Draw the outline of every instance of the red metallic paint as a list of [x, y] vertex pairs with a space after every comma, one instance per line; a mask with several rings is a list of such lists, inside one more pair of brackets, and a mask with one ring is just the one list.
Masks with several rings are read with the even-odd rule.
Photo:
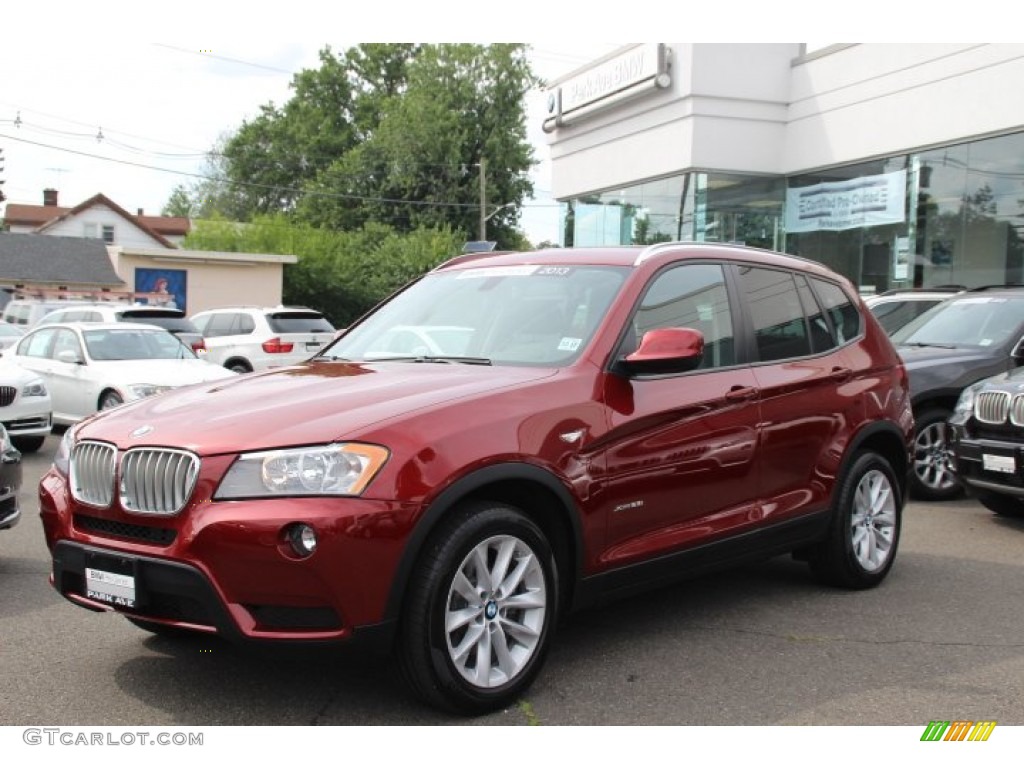
[[[584, 249], [468, 258], [448, 269], [529, 264], [610, 264], [634, 267], [587, 349], [567, 368], [435, 365], [400, 362], [307, 364], [175, 391], [120, 408], [83, 423], [76, 437], [110, 442], [122, 450], [139, 446], [169, 446], [194, 451], [203, 461], [198, 485], [188, 506], [174, 517], [142, 518], [119, 508], [92, 509], [71, 500], [65, 477], [52, 470], [40, 483], [40, 508], [48, 546], [66, 541], [192, 565], [206, 575], [244, 637], [345, 639], [357, 628], [383, 622], [401, 563], [417, 555], [412, 546], [439, 497], [476, 471], [511, 461], [543, 469], [573, 503], [563, 513], [576, 519], [581, 547], [579, 579], [828, 507], [839, 466], [853, 437], [879, 420], [898, 423], [909, 446], [905, 373], [889, 342], [866, 310], [864, 337], [830, 353], [777, 364], [745, 365], [666, 376], [628, 378], [611, 370], [611, 354], [646, 284], [662, 267], [688, 259], [780, 266], [842, 282], [852, 297], [853, 287], [824, 268], [795, 258], [744, 249], [706, 246], [680, 246], [657, 251], [634, 265], [642, 249]], [[217, 486], [238, 453], [340, 440], [387, 446], [392, 456], [360, 498], [293, 498], [214, 501]], [[340, 630], [262, 631], [244, 605], [331, 606], [343, 621]], [[179, 535], [168, 548], [86, 533], [72, 525], [76, 513], [127, 523], [173, 527]], [[309, 559], [298, 559], [282, 545], [282, 529], [295, 521], [314, 526], [320, 545]], [[657, 333], [644, 352], [663, 338], [673, 355], [701, 347], [700, 333]], [[131, 437], [140, 424], [154, 427], [149, 434]]]

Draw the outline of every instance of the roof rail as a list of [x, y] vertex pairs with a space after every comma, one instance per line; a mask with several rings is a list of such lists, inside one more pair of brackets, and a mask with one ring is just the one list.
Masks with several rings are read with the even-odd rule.
[[997, 290], [1011, 288], [1024, 288], [1024, 284], [1020, 283], [1009, 283], [1005, 284], [995, 284], [980, 286], [968, 289], [969, 292], [982, 292], [990, 290]]
[[945, 284], [947, 285], [925, 286], [918, 286], [906, 288], [894, 288], [874, 295], [879, 296], [887, 296], [897, 294], [917, 292], [929, 292], [948, 291], [952, 292], [969, 290], [965, 286], [961, 285]]
[[756, 251], [776, 253], [797, 260], [812, 264], [821, 265], [819, 261], [798, 255], [737, 243], [721, 242], [691, 241], [677, 241], [652, 244], [639, 253], [634, 262], [634, 267], [664, 251], [683, 246], [692, 247], [696, 246], [703, 247], [728, 248], [745, 251]]

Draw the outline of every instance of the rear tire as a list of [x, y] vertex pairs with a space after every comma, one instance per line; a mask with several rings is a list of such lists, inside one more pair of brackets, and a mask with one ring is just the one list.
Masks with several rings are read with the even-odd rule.
[[234, 360], [225, 365], [225, 367], [232, 371], [241, 375], [242, 374], [250, 373], [254, 370], [249, 364], [244, 361], [238, 360]]
[[553, 633], [558, 607], [558, 579], [554, 556], [543, 532], [517, 508], [498, 503], [474, 503], [461, 508], [431, 536], [412, 575], [398, 639], [397, 658], [402, 673], [416, 695], [430, 705], [461, 714], [481, 714], [510, 705], [527, 689], [542, 668]]
[[903, 502], [895, 475], [889, 462], [882, 455], [867, 450], [855, 457], [837, 491], [829, 531], [826, 539], [809, 550], [809, 562], [813, 572], [821, 580], [832, 585], [852, 589], [872, 588], [881, 582], [892, 567], [898, 546]]

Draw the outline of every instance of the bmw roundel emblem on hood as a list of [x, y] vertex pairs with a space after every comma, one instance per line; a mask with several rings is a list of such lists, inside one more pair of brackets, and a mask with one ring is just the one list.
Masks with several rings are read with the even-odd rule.
[[130, 434], [131, 437], [140, 437], [148, 434], [154, 431], [154, 427], [148, 425], [144, 425], [133, 430]]

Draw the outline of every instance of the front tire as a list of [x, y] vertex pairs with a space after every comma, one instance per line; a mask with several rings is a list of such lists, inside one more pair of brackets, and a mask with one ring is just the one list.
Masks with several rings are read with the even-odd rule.
[[911, 476], [911, 493], [916, 499], [930, 501], [945, 501], [958, 497], [962, 492], [962, 487], [952, 469], [950, 458], [950, 451], [945, 432], [945, 422], [951, 414], [943, 409], [930, 409], [915, 420], [915, 434], [913, 452], [913, 472]]
[[998, 494], [986, 491], [976, 491], [977, 500], [985, 507], [996, 514], [1003, 516], [1018, 518], [1024, 517], [1024, 499], [1012, 496]]
[[809, 561], [813, 572], [822, 581], [837, 586], [854, 589], [870, 588], [880, 583], [891, 569], [897, 550], [901, 526], [902, 502], [900, 489], [890, 463], [881, 455], [870, 450], [857, 456], [844, 477], [838, 491], [827, 538], [811, 550]]
[[23, 437], [12, 437], [11, 440], [14, 446], [22, 453], [33, 453], [38, 451], [43, 445], [45, 440], [45, 436], [27, 436]]
[[116, 392], [112, 390], [108, 390], [102, 394], [99, 403], [99, 410], [105, 410], [119, 406], [123, 404], [123, 398]]
[[462, 508], [431, 537], [413, 574], [399, 637], [398, 659], [401, 670], [416, 695], [430, 705], [462, 714], [482, 714], [515, 703], [542, 668], [553, 633], [558, 606], [558, 579], [554, 556], [543, 532], [517, 508], [497, 503], [475, 503]]

